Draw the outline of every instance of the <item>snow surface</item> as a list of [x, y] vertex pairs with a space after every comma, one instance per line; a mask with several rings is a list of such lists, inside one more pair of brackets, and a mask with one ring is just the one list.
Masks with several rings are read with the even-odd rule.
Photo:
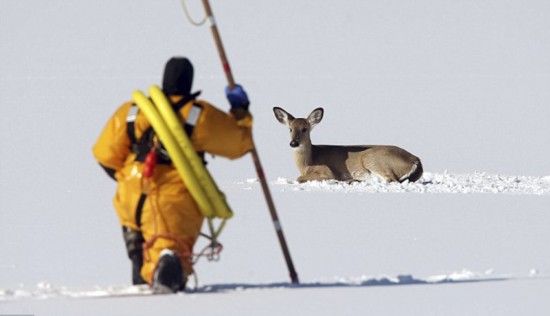
[[[244, 85], [251, 98], [255, 122], [255, 140], [301, 284], [292, 285], [250, 157], [232, 161], [209, 157], [209, 167], [237, 213], [222, 234], [223, 251], [220, 262], [199, 261], [197, 292], [160, 296], [147, 295], [147, 289], [129, 286], [129, 265], [111, 200], [116, 186], [100, 171], [90, 150], [110, 114], [136, 90], [160, 83], [163, 65], [171, 55], [186, 55], [195, 62], [195, 88], [203, 91], [202, 97], [222, 107], [228, 106], [223, 93], [225, 81], [209, 30], [189, 25], [178, 1], [122, 0], [118, 1], [4, 0], [0, 2], [0, 125], [4, 136], [0, 141], [0, 315], [15, 314], [52, 315], [149, 315], [153, 314], [228, 315], [549, 315], [550, 280], [550, 148], [548, 144], [550, 104], [550, 26], [548, 1], [319, 1], [211, 0], [236, 80]], [[325, 119], [311, 134], [315, 144], [395, 144], [421, 157], [426, 173], [418, 183], [390, 184], [377, 181], [366, 183], [319, 182], [299, 184], [286, 129], [273, 119], [272, 106], [281, 106], [296, 116], [305, 116], [316, 107], [325, 107]], [[203, 11], [198, 0], [187, 0], [192, 15], [199, 19]]]

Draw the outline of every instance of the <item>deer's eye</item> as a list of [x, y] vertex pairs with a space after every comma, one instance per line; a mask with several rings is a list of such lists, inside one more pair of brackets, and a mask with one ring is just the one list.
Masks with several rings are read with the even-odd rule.
[[293, 131], [291, 127], [290, 130], [291, 133]]
[[302, 130], [302, 134], [303, 133], [307, 132], [307, 128], [303, 128]]

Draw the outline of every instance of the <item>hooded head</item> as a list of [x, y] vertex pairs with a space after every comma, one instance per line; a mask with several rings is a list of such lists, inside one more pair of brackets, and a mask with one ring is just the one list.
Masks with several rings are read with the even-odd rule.
[[164, 72], [163, 85], [163, 91], [168, 95], [190, 95], [193, 80], [193, 76], [194, 72], [193, 67], [191, 63], [187, 58], [183, 57], [172, 57], [166, 64]]

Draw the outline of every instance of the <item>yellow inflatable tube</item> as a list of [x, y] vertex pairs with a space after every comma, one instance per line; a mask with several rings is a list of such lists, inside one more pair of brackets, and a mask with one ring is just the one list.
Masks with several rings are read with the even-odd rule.
[[141, 91], [137, 90], [131, 96], [140, 109], [145, 115], [153, 127], [169, 154], [175, 167], [185, 183], [189, 191], [197, 203], [203, 215], [211, 218], [214, 214], [214, 208], [197, 178], [192, 168], [170, 130], [157, 110], [152, 102]]
[[[185, 157], [192, 169], [199, 183], [206, 194], [207, 197], [214, 207], [213, 214], [217, 217], [226, 219], [232, 217], [233, 214], [223, 194], [218, 188], [211, 176], [209, 172], [205, 167], [203, 162], [196, 152], [189, 138], [183, 129], [182, 122], [178, 118], [166, 96], [158, 86], [155, 85], [150, 87], [149, 92], [151, 97], [166, 125], [171, 132], [173, 137], [179, 146]], [[208, 217], [206, 214], [202, 214]]]

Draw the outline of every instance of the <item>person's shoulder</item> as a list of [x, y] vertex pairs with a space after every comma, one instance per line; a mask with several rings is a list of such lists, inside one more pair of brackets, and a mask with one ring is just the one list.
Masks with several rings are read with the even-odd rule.
[[211, 103], [205, 100], [201, 99], [195, 99], [193, 102], [193, 104], [199, 106], [204, 109], [207, 110], [214, 110], [221, 111], [220, 109]]
[[128, 111], [128, 109], [134, 106], [138, 106], [132, 101], [127, 101], [123, 103], [118, 107], [118, 111]]
[[118, 106], [118, 107], [113, 115], [113, 117], [124, 117], [124, 118], [128, 115], [129, 111], [130, 108], [136, 104], [132, 101], [127, 101]]
[[216, 107], [213, 104], [203, 99], [196, 99], [192, 102], [195, 104], [203, 106]]

